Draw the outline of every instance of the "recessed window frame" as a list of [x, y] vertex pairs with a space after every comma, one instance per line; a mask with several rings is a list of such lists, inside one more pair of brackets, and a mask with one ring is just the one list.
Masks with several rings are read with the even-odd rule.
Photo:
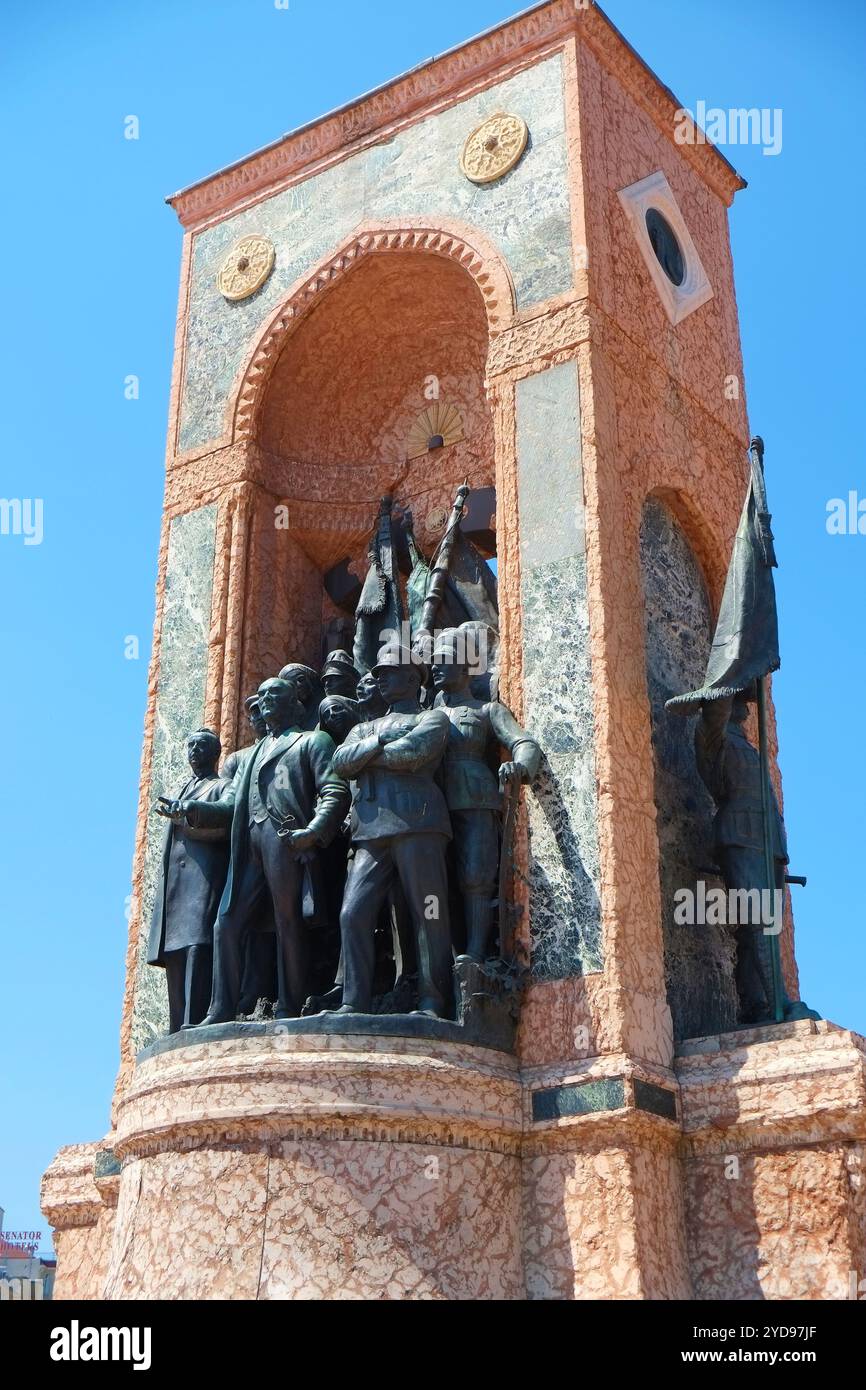
[[[710, 299], [714, 293], [692, 238], [664, 172], [656, 172], [618, 192], [618, 197], [631, 225], [638, 247], [671, 323], [676, 325]], [[656, 255], [647, 225], [646, 214], [653, 208], [668, 224], [678, 243], [684, 264], [684, 275], [681, 285], [674, 284]]]

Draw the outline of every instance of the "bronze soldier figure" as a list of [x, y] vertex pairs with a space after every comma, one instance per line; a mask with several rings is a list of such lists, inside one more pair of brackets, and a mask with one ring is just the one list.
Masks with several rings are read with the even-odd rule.
[[[395, 973], [395, 989], [408, 988], [408, 979], [417, 973], [414, 933], [405, 898], [398, 878], [394, 876], [388, 898], [386, 912], [391, 924]], [[360, 720], [372, 721], [383, 716], [388, 711], [373, 672], [367, 672], [359, 678], [356, 693]]]
[[374, 933], [379, 913], [395, 877], [403, 889], [413, 927], [417, 952], [419, 984], [418, 1012], [445, 1017], [451, 1005], [451, 960], [446, 859], [446, 848], [451, 832], [445, 798], [433, 779], [447, 744], [449, 723], [444, 711], [420, 709], [418, 696], [422, 672], [408, 651], [391, 648], [372, 669], [388, 711], [384, 716], [354, 727], [334, 756], [334, 769], [352, 782], [351, 832], [355, 855], [349, 867], [341, 917], [344, 982], [342, 1013], [368, 1012], [371, 1006], [374, 963]]
[[169, 1032], [174, 1033], [184, 1026], [197, 1024], [206, 1012], [211, 990], [213, 927], [227, 875], [229, 859], [229, 835], [224, 825], [201, 830], [183, 823], [179, 805], [189, 797], [213, 804], [224, 792], [228, 784], [216, 772], [221, 746], [217, 735], [207, 729], [190, 733], [186, 745], [192, 775], [173, 801], [162, 797], [156, 811], [172, 822], [166, 827], [162, 856], [162, 876], [154, 904], [148, 946], [147, 963], [165, 968], [169, 1007]]
[[[313, 891], [320, 917], [313, 973], [315, 990], [324, 989], [324, 993], [312, 995], [305, 1006], [305, 1012], [309, 1013], [338, 1008], [342, 1001], [343, 972], [339, 925], [351, 840], [348, 824], [344, 821], [329, 845], [322, 849], [316, 867], [318, 871], [313, 882]], [[356, 700], [340, 695], [325, 697], [319, 707], [319, 727], [331, 737], [337, 747], [341, 746], [351, 729], [359, 722], [359, 708]]]
[[[472, 662], [461, 627], [441, 631], [434, 644], [432, 673], [436, 696], [434, 708], [446, 713], [449, 721], [449, 735], [444, 764], [444, 790], [453, 828], [458, 884], [463, 901], [467, 935], [465, 955], [477, 962], [483, 962], [489, 945], [498, 862], [498, 824], [503, 792], [516, 780], [528, 784], [537, 774], [541, 756], [540, 746], [517, 722], [506, 706], [497, 700], [482, 700], [473, 695], [470, 687]], [[497, 778], [487, 761], [490, 748], [499, 745], [508, 750], [508, 760], [500, 764]]]
[[300, 727], [305, 712], [298, 697], [297, 682], [273, 677], [259, 686], [258, 699], [268, 732], [219, 801], [211, 803], [186, 799], [180, 803], [188, 823], [196, 827], [231, 825], [231, 857], [228, 877], [214, 931], [214, 971], [212, 999], [204, 1024], [232, 1021], [236, 1016], [240, 986], [241, 946], [245, 931], [253, 924], [262, 904], [270, 895], [277, 930], [279, 994], [276, 1017], [297, 1017], [307, 993], [307, 943], [302, 914], [302, 859], [332, 839], [348, 806], [348, 787], [330, 768], [335, 745], [326, 733], [305, 731]]
[[320, 704], [318, 714], [319, 727], [332, 738], [336, 746], [341, 746], [350, 730], [358, 723], [360, 712], [358, 704], [354, 699], [341, 695], [327, 696]]
[[329, 653], [321, 673], [321, 681], [326, 696], [337, 695], [351, 698], [355, 697], [359, 676], [349, 653], [341, 649], [337, 649]]
[[[703, 701], [694, 737], [698, 770], [717, 806], [714, 822], [714, 850], [727, 890], [742, 890], [738, 900], [745, 905], [749, 891], [770, 888], [784, 893], [788, 855], [785, 828], [774, 793], [771, 798], [771, 839], [776, 882], [767, 885], [763, 844], [762, 797], [762, 772], [758, 750], [748, 740], [743, 726], [748, 716], [750, 691], [743, 691], [735, 697]], [[773, 1013], [766, 950], [762, 950], [762, 936], [767, 922], [736, 922], [736, 982], [742, 1023], [755, 1023], [772, 1020]], [[791, 1001], [784, 992], [783, 1006], [785, 1020], [818, 1016], [801, 1001]]]

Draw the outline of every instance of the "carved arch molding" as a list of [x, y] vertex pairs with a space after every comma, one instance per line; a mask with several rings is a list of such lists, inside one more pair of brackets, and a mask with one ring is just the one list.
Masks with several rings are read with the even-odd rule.
[[415, 252], [447, 258], [459, 264], [473, 279], [482, 296], [491, 337], [511, 324], [516, 309], [512, 279], [503, 258], [484, 237], [466, 228], [459, 231], [405, 224], [361, 229], [344, 242], [340, 248], [318, 264], [310, 274], [297, 281], [279, 307], [272, 313], [242, 366], [232, 392], [229, 409], [232, 442], [253, 438], [272, 370], [290, 334], [317, 302], [367, 256], [403, 252]]

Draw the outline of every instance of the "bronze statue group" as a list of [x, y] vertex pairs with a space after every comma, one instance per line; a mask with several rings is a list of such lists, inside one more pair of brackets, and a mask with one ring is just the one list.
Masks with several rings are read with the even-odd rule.
[[[170, 1030], [222, 1023], [272, 1010], [279, 1020], [319, 1012], [408, 1013], [452, 1019], [461, 960], [485, 970], [498, 928], [500, 959], [513, 957], [504, 871], [520, 786], [536, 777], [543, 752], [497, 697], [496, 658], [474, 641], [481, 632], [498, 641], [498, 601], [493, 573], [462, 528], [470, 488], [459, 486], [444, 534], [428, 563], [415, 542], [411, 512], [392, 516], [392, 498], [383, 497], [370, 540], [366, 580], [358, 586], [353, 651], [331, 650], [321, 671], [290, 662], [245, 701], [254, 742], [228, 756], [219, 771], [220, 741], [210, 730], [196, 730], [187, 738], [191, 777], [173, 799], [160, 798], [156, 809], [168, 820], [148, 946], [148, 962], [166, 969]], [[670, 711], [700, 715], [694, 736], [697, 766], [716, 803], [713, 852], [729, 891], [785, 887], [787, 862], [784, 828], [767, 769], [765, 677], [780, 665], [772, 569], [776, 564], [763, 478], [763, 443], [756, 437], [750, 449], [751, 476], [703, 687], [668, 699]], [[819, 1016], [785, 990], [777, 935], [748, 918], [736, 929], [736, 982], [741, 1024]], [[751, 699], [758, 703], [760, 749], [754, 748], [742, 730]]]
[[494, 943], [502, 801], [537, 772], [542, 750], [500, 701], [472, 693], [471, 624], [439, 631], [427, 667], [413, 648], [386, 642], [369, 672], [359, 673], [348, 651], [332, 651], [319, 674], [299, 662], [287, 665], [245, 702], [255, 743], [228, 755], [219, 771], [220, 741], [210, 730], [195, 730], [187, 740], [192, 776], [173, 799], [161, 798], [157, 809], [168, 821], [147, 960], [166, 969], [170, 1030], [235, 1021], [271, 1004], [278, 1020], [327, 1009], [344, 1013], [413, 1012], [440, 1018], [453, 1016], [453, 963], [460, 956], [482, 964]]

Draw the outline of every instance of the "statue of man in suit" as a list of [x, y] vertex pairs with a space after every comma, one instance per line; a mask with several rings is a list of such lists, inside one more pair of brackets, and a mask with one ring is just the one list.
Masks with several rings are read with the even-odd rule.
[[231, 856], [229, 872], [214, 931], [213, 993], [204, 1025], [231, 1021], [236, 1017], [241, 981], [241, 944], [264, 902], [270, 897], [276, 926], [279, 997], [275, 1014], [279, 1019], [298, 1016], [307, 993], [307, 941], [302, 912], [303, 860], [334, 837], [348, 806], [348, 787], [330, 768], [335, 746], [327, 733], [302, 729], [305, 714], [294, 680], [270, 678], [259, 687], [257, 698], [268, 732], [235, 776], [233, 783], [218, 801], [183, 800], [182, 810], [190, 826], [231, 826]]
[[409, 652], [394, 647], [382, 654], [373, 672], [388, 711], [384, 716], [355, 726], [334, 755], [333, 769], [352, 782], [351, 834], [355, 853], [349, 868], [341, 916], [344, 977], [342, 1013], [368, 1012], [371, 1006], [374, 963], [374, 932], [380, 911], [395, 878], [403, 890], [414, 933], [418, 958], [419, 1012], [434, 1016], [448, 1016], [452, 985], [446, 851], [451, 832], [446, 803], [434, 777], [446, 747], [449, 724], [444, 711], [420, 709], [418, 697], [422, 671]]
[[239, 768], [267, 732], [266, 726], [259, 707], [256, 695], [250, 695], [244, 702], [249, 725], [254, 737], [254, 743], [237, 749], [227, 755], [221, 769], [221, 776], [227, 781], [231, 781]]
[[[278, 993], [275, 930], [270, 899], [264, 902], [254, 924], [247, 930], [242, 948], [243, 958], [241, 993], [237, 1010], [242, 1016], [252, 1014], [260, 998], [275, 1001]], [[247, 697], [244, 703], [249, 725], [254, 737], [254, 743], [230, 752], [223, 761], [221, 776], [230, 783], [267, 733], [267, 728], [258, 703], [258, 698], [255, 694]]]
[[[529, 783], [537, 774], [542, 753], [538, 744], [518, 723], [507, 707], [497, 700], [483, 700], [473, 695], [470, 684], [472, 660], [463, 628], [451, 628], [439, 633], [434, 646], [432, 672], [436, 695], [434, 707], [444, 712], [449, 720], [449, 736], [444, 762], [444, 789], [453, 829], [458, 884], [462, 896], [466, 928], [466, 956], [477, 962], [484, 962], [490, 937], [499, 857], [499, 816], [503, 791], [515, 782]], [[488, 753], [501, 747], [507, 749], [508, 758], [499, 765], [497, 777], [488, 763]]]
[[205, 1014], [211, 993], [213, 928], [227, 874], [229, 859], [229, 838], [226, 826], [196, 829], [182, 821], [178, 809], [182, 800], [195, 798], [203, 803], [213, 803], [226, 791], [227, 783], [216, 771], [221, 749], [219, 737], [208, 729], [191, 732], [187, 740], [187, 754], [192, 774], [173, 801], [162, 797], [155, 810], [168, 819], [162, 851], [162, 873], [153, 908], [148, 945], [147, 963], [165, 968], [169, 1007], [169, 1032], [174, 1033], [186, 1025], [197, 1025]]

